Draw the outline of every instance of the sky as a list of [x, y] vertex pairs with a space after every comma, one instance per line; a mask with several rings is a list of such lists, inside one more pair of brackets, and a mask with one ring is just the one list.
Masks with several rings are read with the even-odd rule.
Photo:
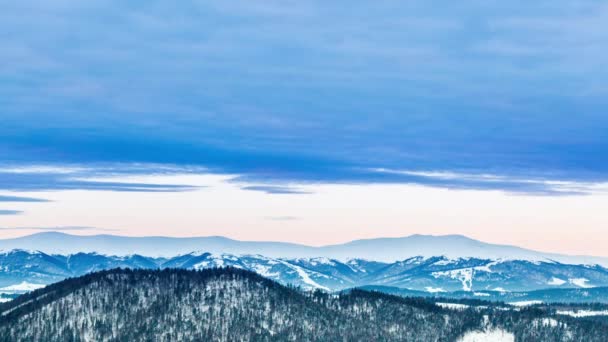
[[364, 238], [426, 234], [462, 234], [485, 241], [564, 253], [608, 255], [608, 214], [608, 83], [608, 5], [603, 1], [376, 1], [372, 3], [337, 1], [129, 1], [23, 1], [0, 4], [0, 239], [54, 229], [79, 234], [198, 236], [221, 235], [237, 239], [288, 241], [319, 245]]

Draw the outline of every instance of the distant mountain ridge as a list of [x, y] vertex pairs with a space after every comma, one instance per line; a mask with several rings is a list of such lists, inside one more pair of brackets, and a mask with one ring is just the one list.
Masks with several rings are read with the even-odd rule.
[[83, 236], [67, 234], [59, 232], [44, 232], [22, 237], [0, 240], [0, 250], [24, 249], [41, 251], [48, 254], [75, 254], [81, 252], [123, 256], [135, 254], [151, 257], [172, 257], [197, 251], [240, 255], [259, 254], [275, 258], [301, 258], [324, 257], [340, 260], [363, 259], [386, 262], [393, 262], [417, 256], [431, 257], [436, 256], [445, 256], [449, 258], [457, 258], [468, 257], [484, 259], [508, 259], [538, 261], [553, 261], [572, 264], [598, 264], [608, 267], [608, 257], [577, 256], [540, 252], [513, 246], [486, 243], [460, 235], [445, 235], [441, 236], [423, 235], [415, 235], [399, 238], [385, 238], [358, 240], [342, 244], [314, 247], [299, 244], [280, 242], [240, 241], [218, 236], [178, 238], [172, 237], [131, 237], [111, 235], [99, 235]]
[[501, 259], [449, 258], [444, 256], [428, 257], [418, 256], [391, 263], [354, 259], [343, 261], [323, 257], [311, 258], [276, 258], [259, 255], [242, 255], [195, 252], [169, 258], [155, 258], [137, 255], [121, 256], [109, 256], [96, 253], [81, 253], [66, 255], [52, 255], [37, 251], [13, 250], [0, 253], [0, 296], [3, 292], [10, 294], [33, 288], [41, 284], [49, 284], [71, 277], [79, 276], [92, 272], [116, 268], [147, 269], [182, 269], [199, 270], [228, 266], [254, 272], [285, 285], [289, 284], [309, 290], [339, 291], [350, 288], [372, 285], [390, 287], [441, 295], [457, 291], [467, 292], [474, 296], [482, 292], [509, 292], [572, 288], [585, 289], [608, 286], [608, 269], [598, 265], [572, 265], [549, 261], [536, 261]]

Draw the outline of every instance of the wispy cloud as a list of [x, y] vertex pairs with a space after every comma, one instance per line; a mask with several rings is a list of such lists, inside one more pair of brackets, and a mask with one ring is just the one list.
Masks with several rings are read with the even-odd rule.
[[10, 196], [0, 195], [0, 202], [48, 202], [48, 200], [44, 199], [28, 197], [16, 196]]
[[79, 226], [56, 226], [54, 227], [0, 227], [0, 230], [13, 230], [15, 231], [22, 230], [51, 231], [59, 231], [57, 232], [66, 231], [120, 231], [120, 229], [102, 228], [97, 227]]
[[252, 185], [248, 186], [244, 186], [240, 188], [244, 190], [264, 192], [268, 194], [309, 194], [309, 192], [292, 187], [283, 186], [275, 185]]
[[[178, 168], [173, 168], [169, 166], [154, 165], [150, 164], [145, 166], [139, 165], [119, 165], [91, 166], [87, 168], [79, 167], [41, 167], [37, 166], [14, 168], [10, 167], [0, 168], [0, 190], [19, 191], [25, 192], [32, 191], [71, 190], [90, 190], [132, 192], [171, 192], [192, 191], [201, 187], [181, 184], [159, 184], [112, 180], [98, 180], [101, 179], [112, 179], [140, 174], [153, 175], [164, 175], [177, 172], [184, 173], [193, 172], [188, 167]], [[0, 196], [0, 202], [44, 202], [47, 200], [18, 196]]]
[[[606, 66], [608, 8], [605, 3], [571, 0], [516, 3], [502, 1], [457, 3], [422, 1], [347, 4], [322, 1], [292, 2], [210, 1], [134, 7], [123, 2], [88, 1], [80, 4], [23, 0], [2, 7], [0, 30], [16, 33], [4, 41], [0, 72], [0, 93], [3, 99], [0, 159], [17, 163], [120, 164], [133, 163], [205, 167], [208, 172], [236, 175], [248, 184], [273, 184], [317, 182], [364, 183], [388, 182], [564, 195], [544, 183], [466, 178], [450, 179], [410, 174], [382, 174], [369, 169], [434, 170], [472, 174], [494, 174], [587, 184], [608, 181], [608, 139]], [[187, 185], [91, 182], [91, 170], [71, 170], [66, 173], [44, 168], [37, 173], [0, 172], [0, 189], [21, 191], [77, 189], [154, 192], [191, 190]], [[248, 189], [273, 193], [295, 193], [252, 186]]]
[[[524, 171], [501, 174], [485, 173], [481, 172], [473, 173], [451, 170], [436, 170], [432, 171], [383, 168], [363, 168], [338, 164], [333, 167], [325, 166], [305, 169], [299, 172], [273, 172], [252, 170], [241, 175], [231, 175], [228, 181], [238, 185], [242, 190], [262, 192], [275, 195], [304, 195], [312, 193], [304, 186], [317, 183], [338, 184], [415, 184], [434, 187], [469, 190], [498, 190], [514, 194], [520, 194], [555, 196], [586, 195], [606, 192], [605, 186], [607, 183], [600, 178], [588, 180], [561, 178], [555, 175], [536, 174]], [[191, 174], [207, 173], [213, 172], [206, 168], [173, 165], [141, 164], [134, 165], [124, 164], [113, 164], [101, 166], [79, 167], [69, 166], [63, 169], [59, 166], [8, 168], [0, 169], [0, 190], [20, 191], [81, 190], [114, 191], [119, 192], [180, 192], [201, 189], [201, 185], [153, 183], [126, 181], [121, 179], [133, 179], [137, 176]], [[47, 200], [23, 196], [14, 196], [0, 195], [0, 202], [47, 202]]]
[[602, 194], [608, 193], [608, 182], [587, 182], [565, 181], [556, 180], [539, 177], [535, 178], [525, 178], [511, 175], [477, 174], [461, 173], [450, 171], [429, 171], [397, 170], [381, 169], [374, 169], [374, 172], [397, 175], [402, 175], [408, 177], [421, 178], [412, 182], [441, 187], [480, 190], [499, 190], [514, 194], [524, 194], [540, 196], [544, 195], [551, 196], [560, 196]]
[[4, 210], [0, 209], [0, 215], [18, 215], [22, 213], [22, 211], [14, 210]]

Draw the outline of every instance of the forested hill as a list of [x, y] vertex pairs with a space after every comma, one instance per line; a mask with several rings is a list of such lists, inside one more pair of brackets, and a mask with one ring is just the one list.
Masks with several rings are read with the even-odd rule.
[[581, 321], [568, 318], [550, 319], [551, 324], [543, 324], [550, 312], [537, 309], [507, 311], [489, 306], [457, 310], [441, 307], [426, 299], [406, 298], [359, 290], [336, 295], [319, 292], [302, 292], [294, 288], [286, 287], [248, 271], [228, 268], [196, 271], [170, 269], [162, 270], [128, 270], [118, 269], [93, 273], [82, 277], [68, 279], [22, 296], [13, 301], [0, 305], [0, 341], [248, 341], [456, 341], [468, 331], [476, 330], [503, 329], [519, 339], [540, 338], [544, 340], [601, 341], [608, 332], [605, 322]]

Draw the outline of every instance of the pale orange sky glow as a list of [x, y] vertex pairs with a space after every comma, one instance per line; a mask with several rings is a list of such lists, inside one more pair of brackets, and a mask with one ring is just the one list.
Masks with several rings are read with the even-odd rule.
[[596, 185], [596, 192], [587, 195], [555, 196], [535, 196], [484, 190], [452, 190], [416, 185], [384, 185], [290, 184], [294, 188], [304, 192], [293, 194], [271, 194], [259, 191], [243, 190], [242, 184], [231, 182], [232, 176], [218, 175], [133, 176], [109, 179], [121, 182], [172, 183], [202, 187], [193, 191], [160, 193], [69, 190], [48, 192], [2, 193], [7, 194], [44, 198], [52, 201], [45, 203], [16, 203], [10, 207], [22, 211], [20, 215], [0, 216], [0, 236], [4, 238], [24, 235], [40, 231], [9, 228], [62, 227], [90, 227], [85, 230], [70, 230], [74, 234], [109, 234], [138, 236], [151, 235], [174, 236], [202, 236], [219, 235], [242, 240], [287, 241], [312, 245], [334, 244], [362, 238], [397, 237], [413, 234], [461, 234], [487, 242], [516, 245], [538, 250], [572, 254], [607, 256], [608, 234], [604, 233], [608, 223], [608, 216], [604, 213], [608, 205], [608, 196], [603, 190], [603, 185]]

